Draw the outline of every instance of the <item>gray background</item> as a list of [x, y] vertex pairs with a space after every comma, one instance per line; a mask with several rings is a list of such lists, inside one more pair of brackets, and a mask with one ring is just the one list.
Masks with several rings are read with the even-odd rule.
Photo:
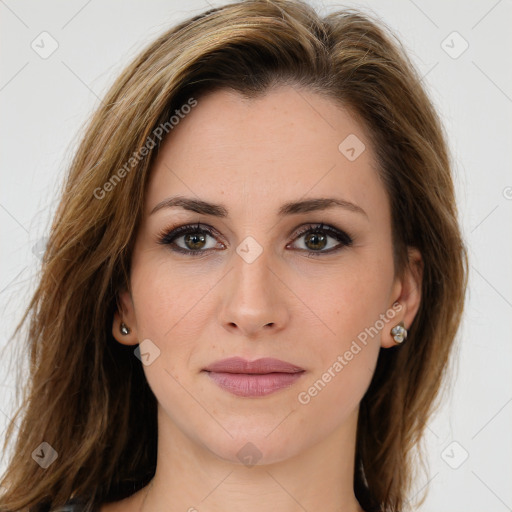
[[[512, 435], [512, 386], [510, 380], [512, 348], [510, 337], [512, 301], [511, 257], [512, 175], [510, 169], [512, 138], [512, 67], [510, 63], [512, 4], [511, 0], [449, 1], [402, 0], [398, 1], [344, 2], [310, 1], [322, 14], [343, 6], [358, 7], [383, 19], [405, 44], [441, 114], [448, 134], [453, 158], [458, 201], [465, 238], [470, 250], [470, 285], [466, 312], [459, 336], [460, 346], [452, 384], [441, 408], [429, 424], [426, 439], [429, 469], [427, 477], [417, 478], [415, 494], [428, 486], [430, 494], [420, 511], [501, 512], [512, 509]], [[147, 42], [179, 20], [225, 2], [152, 0], [143, 2], [114, 0], [32, 1], [0, 0], [0, 54], [1, 156], [0, 221], [1, 237], [0, 312], [2, 324], [0, 370], [0, 439], [13, 409], [15, 373], [20, 366], [10, 336], [34, 287], [40, 262], [40, 253], [56, 203], [56, 194], [84, 123], [118, 73]], [[59, 47], [49, 56], [42, 54], [55, 44]]]

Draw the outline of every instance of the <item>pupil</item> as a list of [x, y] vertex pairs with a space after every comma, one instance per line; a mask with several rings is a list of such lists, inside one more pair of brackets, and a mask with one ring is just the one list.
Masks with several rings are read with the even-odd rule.
[[[185, 239], [185, 243], [188, 244], [192, 239], [191, 245], [193, 246], [198, 243], [203, 243], [204, 245], [205, 240], [205, 236], [203, 235], [192, 235], [188, 234]], [[201, 247], [194, 247], [191, 249], [195, 250]], [[197, 242], [197, 240], [198, 239], [201, 241]]]
[[320, 246], [321, 247], [315, 247], [316, 249], [320, 249], [324, 247], [325, 247], [325, 235], [316, 233], [312, 233], [307, 236], [306, 240], [306, 244], [313, 240], [313, 245], [318, 245], [318, 240], [321, 239]]

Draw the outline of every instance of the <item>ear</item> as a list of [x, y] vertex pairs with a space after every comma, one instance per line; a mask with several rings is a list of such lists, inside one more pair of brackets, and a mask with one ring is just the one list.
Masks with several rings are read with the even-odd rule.
[[409, 329], [418, 311], [421, 301], [423, 271], [424, 265], [421, 254], [417, 248], [413, 247], [408, 247], [408, 266], [402, 278], [396, 278], [393, 286], [391, 303], [388, 307], [396, 311], [396, 315], [387, 325], [382, 332], [381, 341], [381, 346], [385, 348], [393, 347], [397, 345], [391, 333], [391, 329], [402, 321], [406, 329]]
[[[120, 343], [126, 345], [134, 345], [138, 343], [137, 329], [135, 313], [133, 302], [129, 291], [125, 290], [117, 294], [117, 303], [118, 309], [115, 311], [113, 320], [112, 333], [115, 339]], [[130, 332], [127, 334], [122, 334], [121, 329], [121, 323], [124, 323], [129, 328]]]

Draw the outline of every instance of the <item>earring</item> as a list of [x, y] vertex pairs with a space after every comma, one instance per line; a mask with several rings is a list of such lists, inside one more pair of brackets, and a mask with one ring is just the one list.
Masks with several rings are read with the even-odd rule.
[[120, 327], [120, 331], [122, 335], [127, 335], [131, 332], [129, 328], [128, 327], [124, 322], [121, 322]]
[[395, 341], [395, 343], [399, 344], [403, 342], [407, 337], [407, 329], [405, 329], [403, 321], [402, 320], [399, 324], [392, 328], [391, 333], [392, 334]]

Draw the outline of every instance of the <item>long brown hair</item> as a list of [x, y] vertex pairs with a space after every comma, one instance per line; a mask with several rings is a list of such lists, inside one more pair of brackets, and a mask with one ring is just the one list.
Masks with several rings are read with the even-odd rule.
[[[29, 321], [26, 338], [30, 355], [30, 379], [4, 441], [5, 451], [17, 425], [19, 429], [10, 461], [1, 483], [1, 511], [43, 510], [78, 496], [90, 497], [88, 505], [121, 499], [146, 485], [156, 470], [156, 401], [132, 348], [120, 344], [112, 337], [112, 321], [119, 291], [128, 287], [131, 251], [141, 217], [146, 185], [160, 141], [142, 158], [135, 158], [160, 126], [191, 97], [200, 103], [202, 92], [229, 87], [251, 98], [265, 93], [272, 85], [285, 83], [315, 91], [353, 110], [368, 128], [392, 209], [395, 270], [400, 275], [408, 266], [407, 245], [419, 248], [424, 262], [421, 304], [405, 344], [381, 350], [374, 377], [361, 403], [356, 443], [355, 494], [363, 508], [397, 512], [406, 506], [417, 459], [413, 458], [445, 381], [463, 309], [467, 279], [467, 253], [459, 229], [449, 157], [441, 124], [412, 64], [384, 25], [354, 10], [337, 11], [322, 18], [303, 1], [248, 0], [216, 8], [182, 22], [156, 39], [122, 72], [91, 119], [72, 162], [53, 223], [37, 289], [14, 335]], [[58, 452], [58, 460], [44, 470], [32, 459], [32, 452], [44, 441]]]

